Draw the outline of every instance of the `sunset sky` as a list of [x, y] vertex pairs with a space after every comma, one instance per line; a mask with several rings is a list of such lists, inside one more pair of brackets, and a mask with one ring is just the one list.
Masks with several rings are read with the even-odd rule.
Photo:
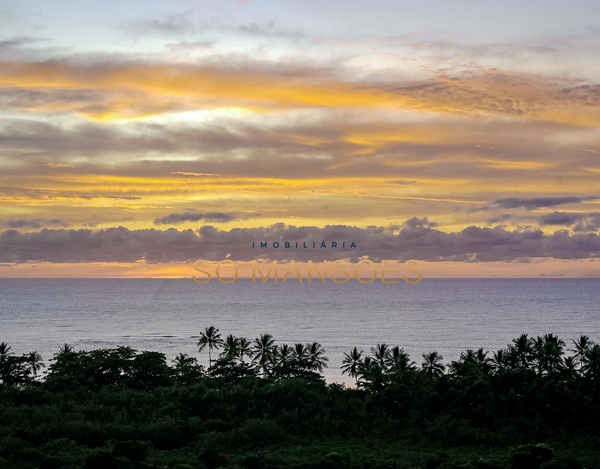
[[[5, 0], [0, 3], [0, 277], [190, 277], [195, 259], [278, 260], [372, 259], [423, 260], [423, 277], [600, 277], [600, 6], [596, 0], [501, 2], [479, 0], [375, 1], [257, 1], [53, 1]], [[357, 249], [287, 250], [271, 248], [273, 242], [356, 242]], [[252, 249], [252, 242], [269, 241], [269, 249]]]

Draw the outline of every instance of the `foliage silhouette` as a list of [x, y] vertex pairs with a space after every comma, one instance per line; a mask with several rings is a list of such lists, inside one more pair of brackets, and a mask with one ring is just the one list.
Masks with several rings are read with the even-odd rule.
[[[52, 358], [47, 373], [41, 374], [43, 361], [36, 352], [15, 356], [7, 343], [0, 343], [0, 467], [20, 469], [59, 467], [197, 468], [226, 464], [232, 467], [331, 467], [353, 469], [381, 467], [456, 467], [484, 469], [561, 468], [582, 469], [569, 447], [575, 447], [589, 468], [600, 460], [600, 346], [584, 336], [574, 341], [571, 350], [553, 333], [531, 338], [524, 333], [499, 351], [467, 350], [446, 366], [438, 352], [425, 353], [420, 368], [400, 346], [379, 343], [367, 354], [354, 347], [344, 357], [340, 369], [355, 381], [356, 389], [325, 382], [321, 373], [329, 362], [320, 343], [279, 343], [268, 333], [253, 340], [228, 335], [221, 345], [217, 328], [205, 328], [206, 346], [222, 347], [221, 354], [204, 369], [196, 358], [180, 353], [169, 364], [162, 353], [121, 347], [78, 352], [66, 344]], [[452, 456], [436, 457], [435, 448], [445, 448]], [[556, 449], [538, 444], [552, 441]], [[408, 457], [403, 463], [394, 462], [397, 457]]]

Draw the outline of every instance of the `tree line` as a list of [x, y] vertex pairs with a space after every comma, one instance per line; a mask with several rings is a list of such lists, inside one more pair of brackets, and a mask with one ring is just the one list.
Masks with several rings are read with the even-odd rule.
[[[251, 341], [244, 337], [228, 335], [224, 338], [216, 327], [210, 326], [201, 332], [197, 343], [199, 352], [208, 351], [209, 365], [208, 370], [194, 357], [181, 353], [169, 365], [164, 354], [150, 351], [139, 352], [129, 347], [83, 351], [76, 351], [66, 343], [53, 357], [46, 378], [52, 380], [58, 377], [77, 377], [96, 388], [106, 385], [128, 384], [136, 383], [149, 386], [178, 384], [189, 385], [204, 377], [217, 378], [224, 382], [237, 382], [243, 378], [256, 377], [273, 380], [299, 378], [310, 380], [323, 380], [323, 370], [329, 364], [322, 345], [317, 342], [288, 344], [277, 344], [272, 334], [263, 334]], [[412, 382], [420, 373], [434, 378], [446, 375], [457, 378], [491, 376], [518, 370], [529, 370], [540, 375], [553, 375], [566, 379], [582, 378], [594, 380], [600, 378], [600, 346], [585, 335], [571, 341], [570, 347], [553, 333], [530, 338], [528, 334], [522, 334], [504, 348], [491, 353], [481, 348], [462, 352], [458, 360], [445, 364], [441, 355], [435, 351], [423, 353], [420, 368], [401, 347], [381, 343], [371, 348], [369, 355], [355, 347], [344, 355], [341, 367], [342, 373], [354, 378], [356, 387], [372, 391], [381, 390], [385, 385]], [[46, 367], [38, 351], [15, 356], [6, 342], [0, 345], [0, 386], [25, 386], [40, 382], [40, 371]], [[213, 351], [219, 354], [213, 359]]]

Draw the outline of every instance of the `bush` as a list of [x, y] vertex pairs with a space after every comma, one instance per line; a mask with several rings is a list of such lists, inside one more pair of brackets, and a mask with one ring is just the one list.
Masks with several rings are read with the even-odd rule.
[[485, 460], [482, 458], [479, 459], [471, 462], [472, 465], [479, 469], [501, 469], [502, 465], [499, 463], [495, 461], [491, 461]]
[[460, 469], [464, 466], [462, 466], [458, 463], [454, 461], [448, 461], [446, 462], [445, 462], [438, 467], [438, 469]]
[[198, 457], [199, 460], [204, 463], [207, 469], [216, 469], [216, 468], [228, 465], [228, 460], [221, 454], [216, 451], [211, 449], [207, 449], [201, 453]]
[[47, 457], [40, 462], [39, 469], [60, 469], [64, 466], [60, 458], [52, 457]]
[[164, 418], [164, 419], [153, 422], [141, 427], [141, 434], [143, 439], [150, 441], [154, 448], [159, 449], [174, 449], [186, 446], [189, 442], [188, 434], [186, 435], [184, 424], [169, 418]]
[[428, 459], [425, 464], [425, 469], [436, 469], [448, 461], [449, 461], [450, 457], [448, 454], [442, 452], [438, 452]]
[[246, 469], [262, 469], [264, 464], [262, 460], [256, 456], [249, 456], [242, 460], [240, 463], [241, 466]]
[[0, 455], [5, 457], [14, 456], [19, 456], [27, 449], [33, 447], [30, 443], [20, 438], [9, 437], [5, 437], [0, 440]]
[[329, 461], [331, 461], [338, 465], [340, 467], [344, 467], [349, 466], [351, 462], [351, 458], [347, 456], [338, 454], [339, 453], [333, 452], [327, 455], [325, 459]]
[[143, 461], [146, 459], [152, 448], [150, 443], [146, 441], [138, 441], [127, 440], [125, 441], [113, 441], [110, 445], [112, 453], [116, 456], [120, 456], [128, 459], [132, 461]]
[[512, 451], [508, 462], [510, 467], [514, 469], [537, 469], [544, 463], [549, 461], [553, 458], [554, 454], [553, 450], [544, 444], [533, 445], [532, 443], [528, 445], [523, 445], [516, 448]]
[[112, 454], [102, 452], [104, 453], [97, 453], [90, 456], [86, 459], [83, 468], [86, 469], [130, 469], [132, 465], [131, 465], [130, 461], [125, 458], [121, 457], [116, 457]]
[[272, 420], [252, 419], [247, 421], [238, 428], [230, 432], [232, 442], [242, 445], [249, 445], [253, 447], [259, 446], [260, 447], [279, 443], [285, 440], [287, 436], [285, 432]]
[[560, 461], [567, 465], [570, 469], [584, 469], [582, 464], [577, 460], [573, 458], [567, 458], [569, 457], [565, 458], [557, 458], [557, 461]]
[[94, 447], [101, 446], [107, 438], [106, 431], [90, 422], [80, 421], [65, 421], [60, 424], [50, 436], [55, 439], [64, 439], [62, 438], [73, 440], [82, 445]]
[[562, 461], [558, 460], [552, 460], [544, 463], [539, 466], [539, 469], [570, 469], [568, 465]]

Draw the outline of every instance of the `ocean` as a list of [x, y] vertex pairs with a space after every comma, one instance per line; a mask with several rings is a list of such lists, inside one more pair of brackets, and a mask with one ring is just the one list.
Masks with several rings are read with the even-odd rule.
[[189, 279], [0, 279], [0, 342], [7, 342], [16, 354], [39, 351], [47, 365], [62, 344], [67, 343], [80, 351], [124, 345], [140, 350], [161, 351], [171, 360], [180, 352], [197, 357], [202, 364], [208, 364], [208, 352], [198, 353], [196, 343], [200, 331], [212, 325], [218, 328], [224, 338], [228, 333], [253, 339], [263, 333], [272, 333], [278, 344], [319, 341], [325, 349], [330, 363], [324, 374], [328, 381], [350, 384], [354, 380], [340, 373], [343, 354], [355, 346], [367, 352], [378, 343], [402, 346], [420, 366], [422, 352], [438, 351], [447, 363], [458, 358], [462, 350], [482, 348], [493, 351], [506, 346], [514, 338], [525, 332], [534, 336], [552, 332], [572, 346], [571, 340], [585, 334], [600, 342], [600, 279], [423, 279], [419, 284], [390, 284], [349, 282], [345, 284], [323, 283], [301, 284], [295, 279], [284, 284], [252, 283], [251, 279], [240, 279], [229, 285], [212, 282], [202, 286]]

